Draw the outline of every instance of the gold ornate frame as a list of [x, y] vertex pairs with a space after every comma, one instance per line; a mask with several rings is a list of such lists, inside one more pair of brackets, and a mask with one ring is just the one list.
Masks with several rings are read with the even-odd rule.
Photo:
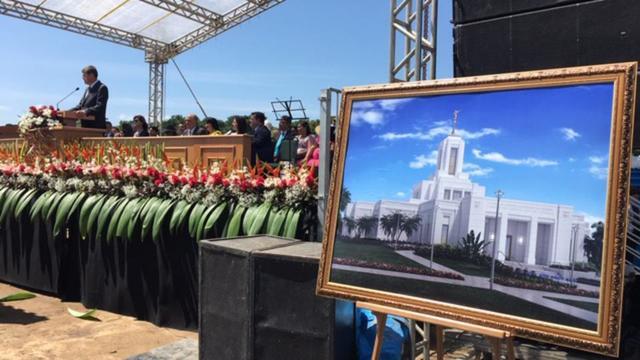
[[[536, 71], [451, 79], [393, 84], [386, 84], [345, 88], [340, 111], [340, 122], [331, 176], [328, 207], [325, 216], [325, 228], [323, 236], [323, 248], [317, 285], [317, 293], [321, 295], [379, 304], [510, 331], [519, 336], [602, 354], [613, 356], [618, 356], [623, 291], [628, 200], [637, 68], [637, 62]], [[614, 89], [610, 143], [610, 161], [606, 205], [605, 233], [597, 330], [593, 331], [444, 303], [427, 299], [338, 283], [330, 281], [332, 257], [339, 211], [340, 191], [342, 187], [352, 105], [353, 101], [367, 99], [382, 99], [404, 97], [532, 88], [612, 82]]]

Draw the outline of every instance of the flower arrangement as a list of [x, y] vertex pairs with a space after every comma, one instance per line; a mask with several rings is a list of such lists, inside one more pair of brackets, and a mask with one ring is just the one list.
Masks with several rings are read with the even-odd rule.
[[302, 208], [314, 205], [317, 189], [317, 183], [312, 170], [308, 168], [297, 168], [290, 165], [276, 168], [263, 164], [252, 167], [233, 168], [224, 163], [218, 163], [207, 169], [194, 168], [170, 169], [161, 146], [129, 146], [115, 143], [105, 145], [89, 145], [73, 144], [67, 145], [60, 151], [54, 151], [51, 157], [38, 157], [25, 164], [13, 148], [0, 149], [0, 186], [15, 188], [36, 188], [42, 191], [75, 192], [123, 196], [127, 198], [152, 197], [185, 201], [189, 203], [201, 203], [208, 206], [225, 201], [233, 201], [246, 208], [264, 203], [279, 207]]
[[265, 234], [310, 240], [315, 238], [317, 182], [311, 169], [288, 166], [273, 168], [267, 165], [236, 167], [221, 162], [207, 169], [191, 168], [170, 169], [162, 146], [145, 146], [125, 145], [117, 142], [96, 144], [74, 143], [58, 147], [46, 156], [29, 156], [16, 141], [13, 145], [0, 145], [0, 226], [10, 219], [27, 219], [32, 222], [43, 221], [50, 226], [53, 236], [66, 236], [64, 229], [74, 228], [82, 239], [93, 238], [111, 241], [117, 238], [133, 241], [147, 238], [156, 241], [165, 238], [199, 240], [205, 238]]
[[20, 134], [24, 135], [34, 130], [44, 129], [49, 130], [59, 128], [63, 125], [57, 120], [58, 113], [56, 109], [52, 106], [39, 105], [41, 106], [33, 106], [29, 107], [28, 111], [20, 117], [18, 124]]

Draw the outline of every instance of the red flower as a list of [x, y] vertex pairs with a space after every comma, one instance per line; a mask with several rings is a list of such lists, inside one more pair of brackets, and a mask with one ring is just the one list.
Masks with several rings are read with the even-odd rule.
[[163, 182], [160, 178], [156, 178], [154, 181], [154, 185], [158, 186], [159, 187]]
[[169, 177], [169, 182], [173, 185], [175, 185], [179, 183], [180, 181], [179, 177], [174, 174], [171, 174]]
[[224, 178], [223, 180], [222, 178], [222, 185], [225, 187], [229, 187], [230, 183], [228, 179]]
[[76, 174], [81, 175], [83, 174], [83, 169], [81, 165], [77, 165], [74, 170]]
[[113, 178], [118, 180], [122, 179], [122, 172], [118, 169], [112, 169], [111, 174]]

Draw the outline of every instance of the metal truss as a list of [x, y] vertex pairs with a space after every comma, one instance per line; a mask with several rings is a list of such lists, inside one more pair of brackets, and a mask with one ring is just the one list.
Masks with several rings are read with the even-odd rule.
[[156, 62], [149, 62], [149, 87], [148, 118], [149, 123], [156, 124], [154, 125], [159, 126], [164, 117], [164, 105], [165, 83], [165, 68], [166, 62], [162, 63]]
[[[436, 75], [436, 50], [437, 28], [437, 0], [391, 0], [390, 53], [390, 59], [389, 76], [390, 82], [411, 81], [434, 79]], [[398, 42], [398, 35], [402, 36]]]
[[221, 26], [204, 26], [181, 38], [171, 44], [174, 52], [180, 53], [196, 46], [240, 24], [285, 1], [286, 0], [253, 0], [243, 4], [232, 10], [224, 16]]
[[19, 1], [7, 0], [0, 0], [0, 15], [5, 15], [81, 34], [127, 46], [139, 49], [156, 51], [164, 47], [162, 43], [144, 36], [127, 32], [119, 29], [61, 13]]
[[0, 15], [5, 15], [116, 43], [145, 51], [145, 61], [149, 63], [149, 121], [159, 123], [163, 117], [165, 78], [165, 65], [168, 60], [232, 28], [285, 1], [286, 0], [250, 0], [224, 14], [220, 14], [186, 0], [138, 0], [145, 3], [202, 24], [198, 29], [170, 43], [164, 42], [117, 28], [58, 12], [45, 8], [47, 1], [43, 1], [38, 5], [33, 5], [22, 1], [12, 0], [0, 0]]

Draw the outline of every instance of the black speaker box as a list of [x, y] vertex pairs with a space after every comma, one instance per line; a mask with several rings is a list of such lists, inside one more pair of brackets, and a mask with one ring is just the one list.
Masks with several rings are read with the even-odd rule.
[[254, 360], [253, 351], [254, 275], [251, 254], [256, 251], [265, 250], [297, 243], [296, 241], [279, 238], [261, 236], [214, 241], [200, 241], [199, 312], [199, 359], [232, 360]]
[[335, 300], [316, 296], [315, 292], [319, 260], [322, 248], [322, 244], [306, 242], [285, 247], [256, 252], [254, 256], [255, 272], [255, 282], [254, 353], [255, 359], [266, 360], [294, 359], [303, 360], [311, 360], [334, 359], [338, 360], [355, 359], [354, 317], [355, 305], [351, 302]]
[[454, 0], [454, 76], [471, 76], [487, 74], [632, 61], [640, 60], [640, 0], [602, 0], [580, 1], [538, 0], [506, 0], [498, 1]]

